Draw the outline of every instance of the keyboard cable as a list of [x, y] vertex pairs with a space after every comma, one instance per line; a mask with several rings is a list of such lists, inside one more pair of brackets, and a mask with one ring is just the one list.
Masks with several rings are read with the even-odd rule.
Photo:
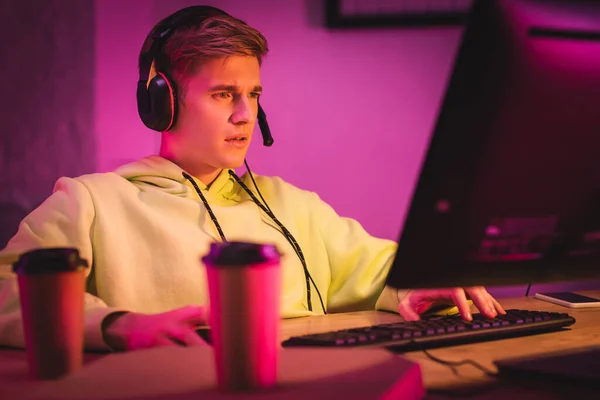
[[449, 367], [455, 370], [455, 368], [464, 365], [471, 365], [483, 372], [487, 375], [491, 377], [497, 377], [498, 373], [494, 372], [475, 361], [470, 359], [466, 359], [458, 361], [454, 361], [444, 360], [439, 358], [435, 356], [425, 349], [420, 349], [427, 357], [433, 361], [438, 363]]
[[[450, 368], [457, 377], [461, 377], [457, 369], [457, 367], [464, 365], [471, 365], [478, 369], [490, 377], [497, 378], [499, 374], [490, 370], [474, 360], [468, 359], [457, 361], [444, 360], [431, 354], [428, 350], [422, 348], [421, 351], [430, 359], [435, 362]], [[429, 392], [449, 397], [460, 398], [477, 396], [490, 391], [490, 387], [484, 386], [474, 389], [472, 388], [460, 390], [436, 389], [428, 389]]]

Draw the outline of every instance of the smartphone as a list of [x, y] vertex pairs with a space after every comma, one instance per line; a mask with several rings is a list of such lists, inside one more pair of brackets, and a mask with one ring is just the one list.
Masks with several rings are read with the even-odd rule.
[[568, 307], [575, 308], [596, 307], [600, 307], [600, 299], [598, 299], [586, 296], [571, 292], [547, 292], [545, 293], [535, 293], [534, 297], [538, 299], [561, 305]]

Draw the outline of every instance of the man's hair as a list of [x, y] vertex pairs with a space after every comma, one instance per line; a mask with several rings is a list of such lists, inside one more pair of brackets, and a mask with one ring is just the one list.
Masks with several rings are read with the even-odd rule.
[[[228, 15], [220, 15], [206, 18], [200, 16], [187, 18], [184, 24], [178, 26], [166, 41], [154, 59], [156, 72], [161, 72], [173, 79], [178, 86], [179, 98], [183, 97], [186, 81], [191, 76], [207, 61], [218, 58], [233, 56], [253, 56], [257, 58], [260, 66], [263, 57], [268, 53], [268, 46], [265, 37], [257, 30], [249, 26], [246, 22]], [[139, 68], [152, 62], [150, 51], [153, 42], [152, 36], [166, 18], [157, 23], [146, 37], [139, 56]]]

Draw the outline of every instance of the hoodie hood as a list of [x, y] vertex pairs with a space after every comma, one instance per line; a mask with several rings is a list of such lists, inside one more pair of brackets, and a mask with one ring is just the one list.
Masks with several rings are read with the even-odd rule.
[[[124, 165], [115, 170], [116, 174], [131, 182], [142, 191], [154, 189], [158, 189], [164, 192], [174, 195], [187, 198], [199, 198], [190, 181], [185, 178], [182, 174], [184, 170], [171, 161], [162, 157], [154, 155], [142, 159], [129, 164]], [[217, 177], [209, 187], [198, 179], [193, 177], [195, 182], [205, 195], [215, 200], [223, 199], [232, 200], [240, 200], [240, 187], [230, 175], [228, 169], [224, 169]]]

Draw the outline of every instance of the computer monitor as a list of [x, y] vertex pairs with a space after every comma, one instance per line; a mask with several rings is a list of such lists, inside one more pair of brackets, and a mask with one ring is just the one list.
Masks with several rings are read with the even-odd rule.
[[454, 67], [400, 237], [397, 253], [387, 280], [388, 285], [398, 288], [421, 287], [492, 286], [586, 279], [600, 276], [600, 1], [481, 0], [475, 1], [468, 17]]

